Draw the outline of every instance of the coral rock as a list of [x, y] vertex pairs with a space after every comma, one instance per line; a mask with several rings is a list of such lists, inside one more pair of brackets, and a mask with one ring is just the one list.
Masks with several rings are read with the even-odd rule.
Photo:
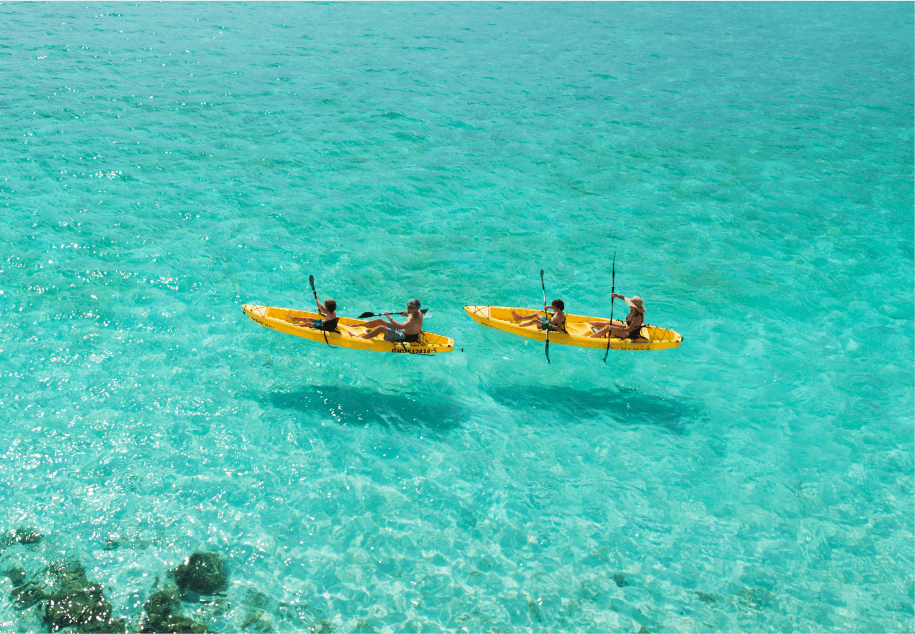
[[195, 634], [209, 632], [203, 625], [180, 614], [180, 602], [175, 598], [162, 591], [152, 594], [143, 608], [147, 614], [140, 631], [144, 633], [188, 633]]
[[19, 610], [23, 610], [31, 607], [44, 599], [44, 592], [41, 586], [33, 580], [28, 582], [13, 589], [10, 594], [10, 598], [14, 603], [14, 609]]
[[112, 619], [112, 606], [104, 597], [101, 584], [88, 584], [68, 583], [52, 594], [46, 595], [45, 607], [42, 617], [52, 632], [75, 625], [80, 632], [125, 632], [125, 625], [123, 619]]
[[22, 544], [35, 544], [40, 542], [43, 537], [43, 535], [33, 528], [21, 528], [16, 530], [15, 535], [15, 541]]
[[195, 592], [199, 594], [212, 595], [227, 589], [228, 585], [228, 573], [224, 557], [214, 553], [194, 553], [173, 571], [176, 583], [181, 590]]
[[26, 544], [35, 544], [41, 541], [43, 535], [33, 528], [20, 528], [15, 530], [5, 531], [0, 538], [0, 548], [4, 548], [17, 543]]
[[18, 567], [13, 567], [2, 574], [10, 579], [14, 587], [18, 587], [25, 583], [27, 575], [26, 571], [22, 568]]

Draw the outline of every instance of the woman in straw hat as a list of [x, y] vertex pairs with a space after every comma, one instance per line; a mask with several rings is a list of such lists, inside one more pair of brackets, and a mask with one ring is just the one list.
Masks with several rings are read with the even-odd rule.
[[590, 337], [596, 338], [605, 336], [608, 333], [614, 337], [623, 338], [635, 338], [639, 337], [641, 328], [644, 322], [645, 309], [643, 305], [642, 300], [639, 296], [635, 296], [628, 298], [622, 295], [613, 293], [611, 299], [621, 299], [627, 303], [630, 307], [630, 311], [626, 318], [626, 322], [625, 326], [614, 323], [602, 321], [598, 321], [588, 322], [597, 330]]

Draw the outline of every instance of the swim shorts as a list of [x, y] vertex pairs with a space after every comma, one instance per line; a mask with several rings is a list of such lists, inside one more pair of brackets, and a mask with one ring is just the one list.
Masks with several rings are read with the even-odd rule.
[[385, 341], [398, 342], [403, 342], [406, 337], [404, 331], [396, 328], [389, 328], [387, 332], [385, 333], [384, 338]]

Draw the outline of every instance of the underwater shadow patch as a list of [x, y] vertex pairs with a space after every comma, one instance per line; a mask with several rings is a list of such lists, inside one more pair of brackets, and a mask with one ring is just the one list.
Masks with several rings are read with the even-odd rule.
[[673, 434], [684, 435], [689, 433], [691, 425], [707, 417], [702, 410], [694, 405], [668, 397], [648, 394], [634, 388], [627, 387], [603, 388], [587, 391], [568, 388], [525, 386], [493, 386], [486, 390], [496, 403], [506, 407], [523, 410], [542, 410], [570, 418], [592, 418], [602, 414], [610, 414], [616, 423], [627, 425], [650, 425], [661, 428]]
[[373, 389], [345, 386], [309, 386], [298, 391], [275, 391], [265, 395], [265, 399], [272, 407], [316, 414], [326, 414], [342, 424], [353, 426], [376, 425], [406, 430], [421, 427], [440, 432], [446, 432], [459, 426], [467, 419], [468, 412], [457, 402], [445, 395], [434, 396], [414, 393], [394, 394], [382, 393]]

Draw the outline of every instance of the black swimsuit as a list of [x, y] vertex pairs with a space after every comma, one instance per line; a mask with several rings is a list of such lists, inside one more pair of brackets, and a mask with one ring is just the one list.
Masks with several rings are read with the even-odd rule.
[[[627, 336], [622, 338], [634, 339], [642, 337], [640, 334], [642, 326], [644, 326], [644, 323], [642, 323], [633, 330]], [[631, 321], [627, 319], [627, 330], [632, 329]], [[644, 317], [641, 318], [644, 320]]]
[[337, 326], [339, 321], [339, 317], [333, 319], [324, 321], [320, 320], [315, 320], [315, 324], [313, 326], [314, 329], [320, 330], [326, 332], [337, 332]]

